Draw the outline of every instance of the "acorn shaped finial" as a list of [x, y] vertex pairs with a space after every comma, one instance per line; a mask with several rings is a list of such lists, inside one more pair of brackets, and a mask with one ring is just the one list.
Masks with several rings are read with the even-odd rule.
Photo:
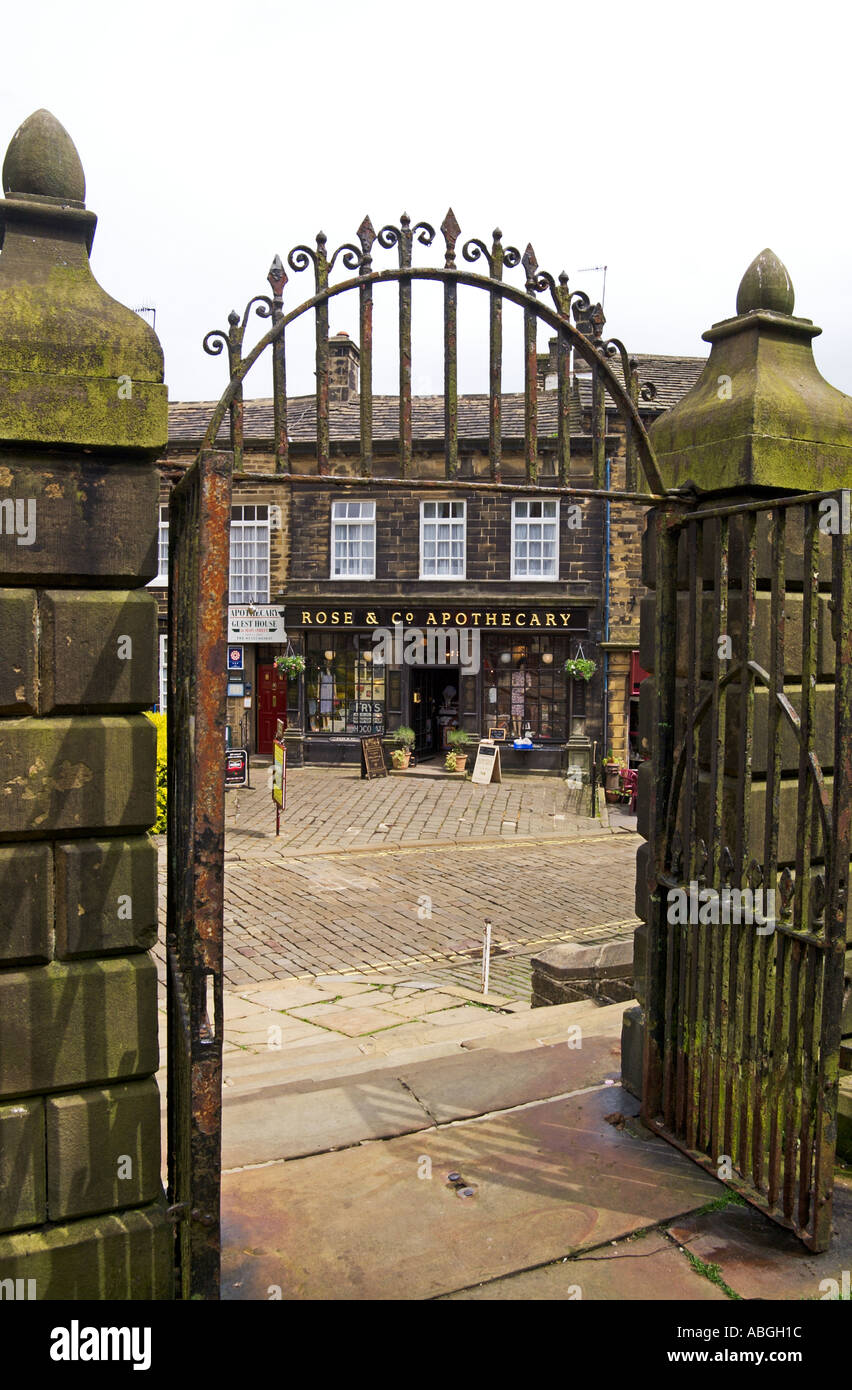
[[40, 109], [28, 117], [14, 134], [7, 150], [2, 173], [4, 193], [49, 198], [65, 203], [85, 204], [85, 177], [80, 157], [70, 136], [58, 120], [48, 110]]
[[795, 299], [793, 286], [787, 269], [771, 249], [765, 248], [751, 263], [744, 274], [737, 293], [736, 310], [738, 315], [743, 315], [755, 310], [767, 310], [786, 315], [792, 315]]

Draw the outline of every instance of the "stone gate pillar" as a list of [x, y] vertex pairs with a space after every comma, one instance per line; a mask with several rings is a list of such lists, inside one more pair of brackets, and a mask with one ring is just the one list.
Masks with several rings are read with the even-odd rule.
[[[713, 347], [702, 376], [680, 402], [652, 425], [650, 432], [666, 487], [695, 489], [698, 510], [775, 496], [852, 487], [852, 399], [826, 383], [813, 360], [812, 340], [822, 331], [809, 320], [793, 316], [794, 292], [787, 270], [773, 253], [765, 249], [748, 268], [738, 290], [735, 316], [713, 325], [703, 336]], [[635, 932], [635, 979], [640, 1007], [626, 1013], [621, 1056], [626, 1084], [637, 1095], [641, 1094], [644, 1018], [647, 994], [650, 844], [643, 844], [637, 855], [636, 911], [642, 922]], [[831, 759], [835, 672], [831, 609], [831, 537], [819, 536], [819, 590], [815, 616], [817, 631], [815, 746]], [[762, 865], [768, 749], [772, 747], [771, 706], [766, 689], [755, 690], [749, 832], [743, 853]], [[787, 660], [800, 663], [803, 639], [803, 544], [801, 519], [791, 515], [785, 547]], [[788, 737], [781, 747], [777, 869], [795, 866], [799, 780], [799, 747]], [[770, 621], [772, 567], [764, 513], [757, 521], [754, 659], [769, 671], [772, 640]], [[654, 642], [657, 603], [653, 594], [641, 602], [640, 662], [652, 675], [640, 688], [640, 736], [645, 753], [653, 752], [657, 721]], [[739, 685], [731, 683], [727, 708], [723, 832], [732, 848], [737, 844], [736, 809]], [[675, 653], [674, 734], [679, 739], [687, 671], [685, 635], [689, 578], [684, 535], [678, 553], [678, 647]], [[638, 830], [648, 840], [655, 766], [650, 760], [639, 769]], [[735, 656], [745, 650], [739, 579], [732, 578], [727, 624]], [[709, 747], [698, 741], [698, 825], [709, 822]], [[703, 605], [717, 606], [714, 556], [706, 545], [698, 580]], [[656, 587], [653, 513], [645, 537], [643, 580], [652, 591]], [[789, 664], [783, 674], [794, 707], [800, 704], [801, 665]], [[731, 575], [739, 573], [743, 531], [737, 521], [731, 522]], [[701, 653], [702, 693], [709, 690], [718, 666], [715, 652]], [[850, 1092], [841, 1097], [840, 1131], [852, 1132]], [[842, 1029], [847, 1040], [852, 1032], [852, 1006], [848, 984]], [[852, 953], [847, 951], [847, 977], [852, 975]]]
[[97, 218], [85, 208], [85, 179], [76, 148], [54, 117], [42, 109], [17, 130], [5, 157], [0, 221], [0, 948], [0, 1281], [4, 1297], [127, 1299], [171, 1296], [171, 1244], [161, 1183], [156, 968], [150, 952], [157, 935], [156, 852], [146, 833], [155, 819], [155, 730], [142, 712], [156, 701], [156, 603], [142, 586], [155, 575], [158, 478], [154, 461], [167, 442], [167, 402], [159, 340], [143, 320], [108, 296], [93, 278], [88, 261]]

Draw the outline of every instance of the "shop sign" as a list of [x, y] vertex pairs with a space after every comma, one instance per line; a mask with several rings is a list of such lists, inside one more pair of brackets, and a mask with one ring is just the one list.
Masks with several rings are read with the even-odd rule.
[[476, 784], [487, 784], [493, 781], [498, 783], [502, 782], [499, 746], [494, 743], [487, 741], [482, 741], [479, 745], [471, 781]]
[[274, 605], [228, 605], [228, 642], [251, 643], [273, 643], [286, 642], [286, 633], [284, 617], [284, 610]]
[[491, 608], [486, 606], [461, 608], [441, 606], [430, 608], [419, 605], [407, 607], [332, 607], [309, 604], [286, 607], [286, 617], [293, 628], [368, 628], [387, 627], [458, 628], [471, 627], [486, 632], [503, 628], [556, 632], [588, 632], [588, 610], [556, 608]]
[[384, 707], [383, 702], [359, 701], [349, 701], [346, 707], [346, 731], [352, 733], [362, 732], [368, 734], [376, 732], [376, 725], [379, 733], [383, 731]]
[[243, 646], [232, 646], [228, 648], [227, 665], [229, 671], [242, 671], [244, 665]]
[[237, 787], [247, 785], [248, 777], [248, 750], [231, 748], [226, 751], [226, 759], [225, 782], [226, 787]]

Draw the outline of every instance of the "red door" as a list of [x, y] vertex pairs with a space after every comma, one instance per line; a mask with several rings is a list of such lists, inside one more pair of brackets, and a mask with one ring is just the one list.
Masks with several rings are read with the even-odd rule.
[[262, 754], [272, 754], [277, 722], [280, 718], [286, 728], [287, 706], [287, 677], [278, 672], [274, 665], [260, 665], [257, 669], [258, 697], [257, 726], [257, 753]]

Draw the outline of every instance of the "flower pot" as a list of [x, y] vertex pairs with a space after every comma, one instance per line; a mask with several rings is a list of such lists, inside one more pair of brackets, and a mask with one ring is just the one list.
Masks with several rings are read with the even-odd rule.
[[392, 755], [392, 765], [395, 770], [403, 770], [408, 768], [411, 757], [411, 751], [407, 750], [401, 750], [401, 757], [399, 751]]
[[455, 768], [456, 772], [463, 772], [465, 769], [468, 755], [456, 752], [456, 766]]

